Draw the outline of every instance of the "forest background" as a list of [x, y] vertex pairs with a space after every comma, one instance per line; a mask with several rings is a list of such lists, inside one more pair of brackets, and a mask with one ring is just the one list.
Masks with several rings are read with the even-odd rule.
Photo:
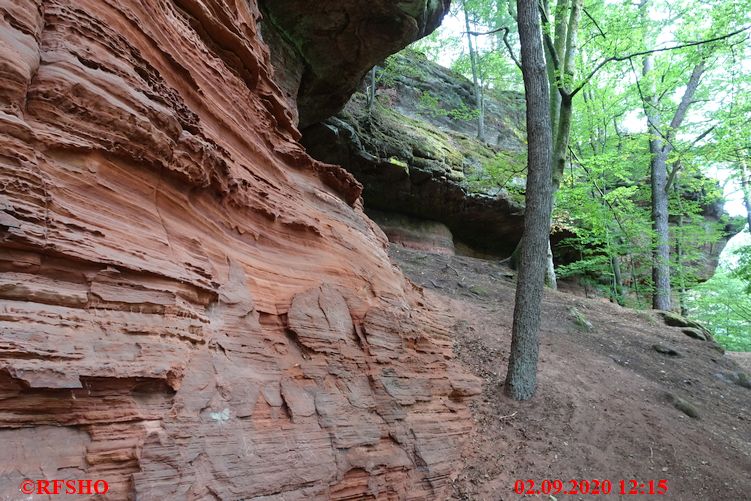
[[[548, 285], [554, 287], [557, 279], [572, 277], [622, 305], [637, 308], [675, 309], [706, 324], [728, 350], [751, 351], [751, 239], [747, 230], [751, 217], [750, 165], [751, 149], [751, 1], [644, 0], [634, 3], [602, 0], [544, 0], [540, 7], [549, 83], [553, 139], [553, 231], [568, 231], [567, 244], [578, 258], [554, 269], [549, 259]], [[452, 11], [438, 31], [410, 48], [474, 81], [475, 107], [448, 111], [454, 118], [473, 122], [480, 139], [489, 135], [484, 122], [484, 100], [507, 91], [523, 91], [515, 2], [504, 0], [466, 0], [454, 2]], [[485, 165], [486, 175], [477, 181], [513, 193], [523, 193], [525, 157], [511, 163], [505, 158]], [[714, 275], [707, 278], [703, 254], [721, 241], [728, 227], [744, 228], [723, 252]], [[706, 212], [724, 206], [726, 213], [717, 222], [707, 222]], [[440, 96], [422, 95], [423, 106], [439, 108]], [[378, 78], [390, 78], [388, 61]]]

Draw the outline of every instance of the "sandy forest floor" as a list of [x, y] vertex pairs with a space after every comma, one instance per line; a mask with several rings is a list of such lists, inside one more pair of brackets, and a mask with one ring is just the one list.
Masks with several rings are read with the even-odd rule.
[[[559, 292], [547, 292], [544, 306], [538, 393], [532, 401], [518, 404], [502, 394], [508, 358], [514, 291], [513, 274], [508, 268], [483, 260], [427, 254], [392, 246], [392, 259], [427, 293], [457, 316], [455, 348], [458, 359], [471, 371], [484, 379], [484, 392], [472, 405], [476, 427], [466, 454], [466, 466], [454, 483], [455, 500], [503, 500], [523, 498], [512, 491], [516, 480], [535, 480], [538, 489], [543, 479], [568, 481], [572, 479], [610, 479], [617, 492], [620, 480], [668, 480], [667, 496], [631, 495], [527, 496], [544, 500], [589, 499], [751, 500], [751, 390], [731, 382], [741, 363], [751, 362], [749, 357], [723, 355], [708, 343], [687, 337], [677, 328], [665, 326], [657, 315], [623, 308], [605, 301], [587, 299]], [[698, 411], [698, 418], [689, 417], [674, 405], [677, 396]], [[676, 350], [679, 358], [655, 352], [655, 343]], [[573, 307], [592, 324], [591, 330], [577, 324]]]

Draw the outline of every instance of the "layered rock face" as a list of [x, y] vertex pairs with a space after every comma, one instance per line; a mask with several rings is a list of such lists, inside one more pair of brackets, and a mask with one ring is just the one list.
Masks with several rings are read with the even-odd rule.
[[380, 228], [388, 238], [389, 242], [398, 244], [404, 247], [436, 254], [455, 255], [455, 247], [452, 233], [445, 224], [414, 218], [396, 213], [385, 212], [369, 209], [367, 214]]
[[[471, 84], [467, 79], [427, 60], [423, 55], [410, 51], [404, 51], [391, 58], [379, 72], [378, 102], [370, 108], [363, 93], [356, 93], [339, 114], [323, 122], [303, 129], [303, 143], [310, 154], [321, 161], [342, 165], [364, 185], [364, 201], [368, 209], [393, 212], [444, 224], [450, 229], [457, 243], [469, 245], [472, 255], [477, 252], [505, 257], [511, 254], [520, 240], [523, 229], [523, 206], [521, 196], [516, 197], [481, 178], [501, 165], [517, 172], [515, 176], [523, 186], [524, 174], [524, 97], [509, 91], [487, 99], [488, 142], [476, 139], [476, 122], [473, 118], [474, 99]], [[498, 181], [507, 184], [514, 173], [503, 173]]]
[[444, 497], [470, 422], [465, 399], [479, 390], [477, 382], [452, 366], [449, 314], [434, 310], [388, 261], [385, 237], [361, 211], [360, 185], [340, 168], [311, 160], [299, 145], [294, 113], [270, 69], [269, 54], [259, 34], [260, 11], [255, 1], [7, 0], [0, 5], [0, 383], [0, 497], [16, 499], [22, 479], [103, 479], [109, 483], [108, 499], [340, 499], [389, 498], [434, 499]]

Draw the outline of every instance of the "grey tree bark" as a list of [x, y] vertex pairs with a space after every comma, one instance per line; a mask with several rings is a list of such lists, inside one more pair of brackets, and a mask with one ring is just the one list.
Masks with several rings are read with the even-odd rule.
[[506, 394], [517, 400], [527, 400], [533, 396], [537, 386], [537, 366], [539, 350], [539, 331], [546, 259], [549, 236], [552, 205], [552, 136], [550, 112], [550, 91], [542, 42], [540, 16], [537, 3], [526, 0], [517, 0], [518, 24], [521, 47], [522, 69], [525, 87], [527, 128], [528, 134], [528, 172], [525, 201], [524, 237], [521, 244], [512, 332], [512, 342], [506, 382]]
[[[650, 161], [651, 204], [651, 217], [655, 238], [652, 255], [652, 275], [654, 291], [652, 298], [653, 308], [660, 310], [670, 310], [671, 306], [669, 230], [668, 221], [667, 170], [667, 154], [657, 125], [660, 121], [658, 109], [658, 100], [655, 83], [652, 78], [645, 105], [648, 122]], [[643, 69], [643, 77], [647, 80], [654, 69], [654, 59], [651, 55], [644, 58]]]
[[743, 193], [744, 201], [744, 205], [747, 211], [747, 222], [749, 226], [749, 232], [751, 232], [751, 189], [749, 179], [749, 175], [747, 166], [746, 162], [744, 158], [740, 158], [741, 176], [741, 185]]
[[705, 70], [705, 64], [703, 60], [694, 67], [681, 100], [665, 133], [658, 129], [660, 119], [656, 86], [651, 74], [654, 70], [654, 57], [650, 55], [644, 59], [643, 78], [650, 85], [648, 95], [644, 96], [644, 105], [648, 123], [650, 159], [650, 167], [652, 223], [655, 236], [652, 265], [652, 274], [654, 289], [652, 301], [654, 310], [671, 310], [670, 251], [668, 193], [669, 187], [667, 165], [668, 156], [673, 149], [672, 139], [685, 118]]
[[478, 111], [477, 128], [477, 137], [482, 140], [485, 136], [484, 117], [484, 106], [481, 85], [480, 87], [479, 71], [477, 59], [477, 52], [475, 49], [472, 38], [472, 31], [468, 11], [466, 7], [466, 3], [463, 3], [463, 7], [468, 44], [473, 81], [475, 100]]
[[[555, 13], [554, 39], [548, 38], [548, 42], [545, 46], [547, 65], [547, 72], [550, 88], [550, 107], [553, 148], [552, 161], [553, 198], [559, 188], [565, 169], [573, 112], [573, 94], [568, 87], [573, 81], [575, 70], [575, 62], [578, 49], [578, 32], [583, 0], [558, 0]], [[549, 247], [546, 269], [546, 284], [554, 289], [558, 288], [552, 258], [552, 252]], [[546, 13], [549, 9], [546, 2], [543, 7]]]
[[617, 255], [613, 255], [611, 258], [611, 266], [613, 273], [613, 281], [614, 293], [615, 299], [618, 305], [624, 306], [623, 284], [621, 268], [619, 259]]
[[376, 95], [376, 66], [373, 66], [370, 72], [370, 85], [368, 86], [367, 101], [367, 110], [369, 115], [371, 114], [373, 105], [375, 101]]

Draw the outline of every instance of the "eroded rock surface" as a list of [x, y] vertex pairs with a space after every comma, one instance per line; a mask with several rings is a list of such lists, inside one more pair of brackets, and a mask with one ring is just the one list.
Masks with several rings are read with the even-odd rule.
[[[313, 158], [343, 166], [363, 184], [366, 208], [395, 213], [447, 225], [462, 252], [508, 257], [521, 239], [524, 208], [521, 193], [511, 193], [509, 188], [522, 190], [525, 169], [524, 150], [525, 144], [523, 95], [499, 91], [486, 99], [486, 119], [488, 135], [483, 141], [477, 140], [473, 91], [469, 80], [428, 60], [421, 54], [406, 49], [390, 58], [378, 71], [378, 90], [376, 103], [369, 107], [365, 93], [357, 92], [337, 116], [304, 129], [302, 142]], [[494, 172], [497, 179], [488, 179], [488, 172]], [[428, 240], [423, 247], [433, 246]]]
[[369, 209], [366, 214], [378, 225], [388, 238], [389, 242], [397, 244], [407, 248], [438, 254], [454, 255], [456, 250], [451, 232], [446, 225], [436, 222], [414, 218], [396, 213], [385, 212]]
[[465, 399], [479, 391], [477, 381], [453, 367], [448, 313], [435, 310], [387, 259], [385, 237], [361, 211], [360, 185], [340, 168], [311, 160], [299, 145], [294, 111], [271, 75], [268, 52], [257, 31], [261, 14], [255, 1], [185, 0], [143, 2], [124, 0], [9, 0], [0, 5], [0, 392], [0, 435], [6, 452], [0, 460], [0, 497], [17, 498], [21, 479], [105, 479], [112, 499], [348, 499], [368, 497], [431, 499], [444, 497], [470, 423]]
[[365, 72], [388, 56], [430, 33], [438, 27], [449, 7], [450, 0], [351, 0], [344, 2], [337, 0], [260, 0], [264, 14], [263, 33], [272, 48], [272, 63], [280, 75], [280, 83], [289, 99], [297, 103], [300, 126], [305, 127], [327, 118], [341, 109], [358, 86]]

